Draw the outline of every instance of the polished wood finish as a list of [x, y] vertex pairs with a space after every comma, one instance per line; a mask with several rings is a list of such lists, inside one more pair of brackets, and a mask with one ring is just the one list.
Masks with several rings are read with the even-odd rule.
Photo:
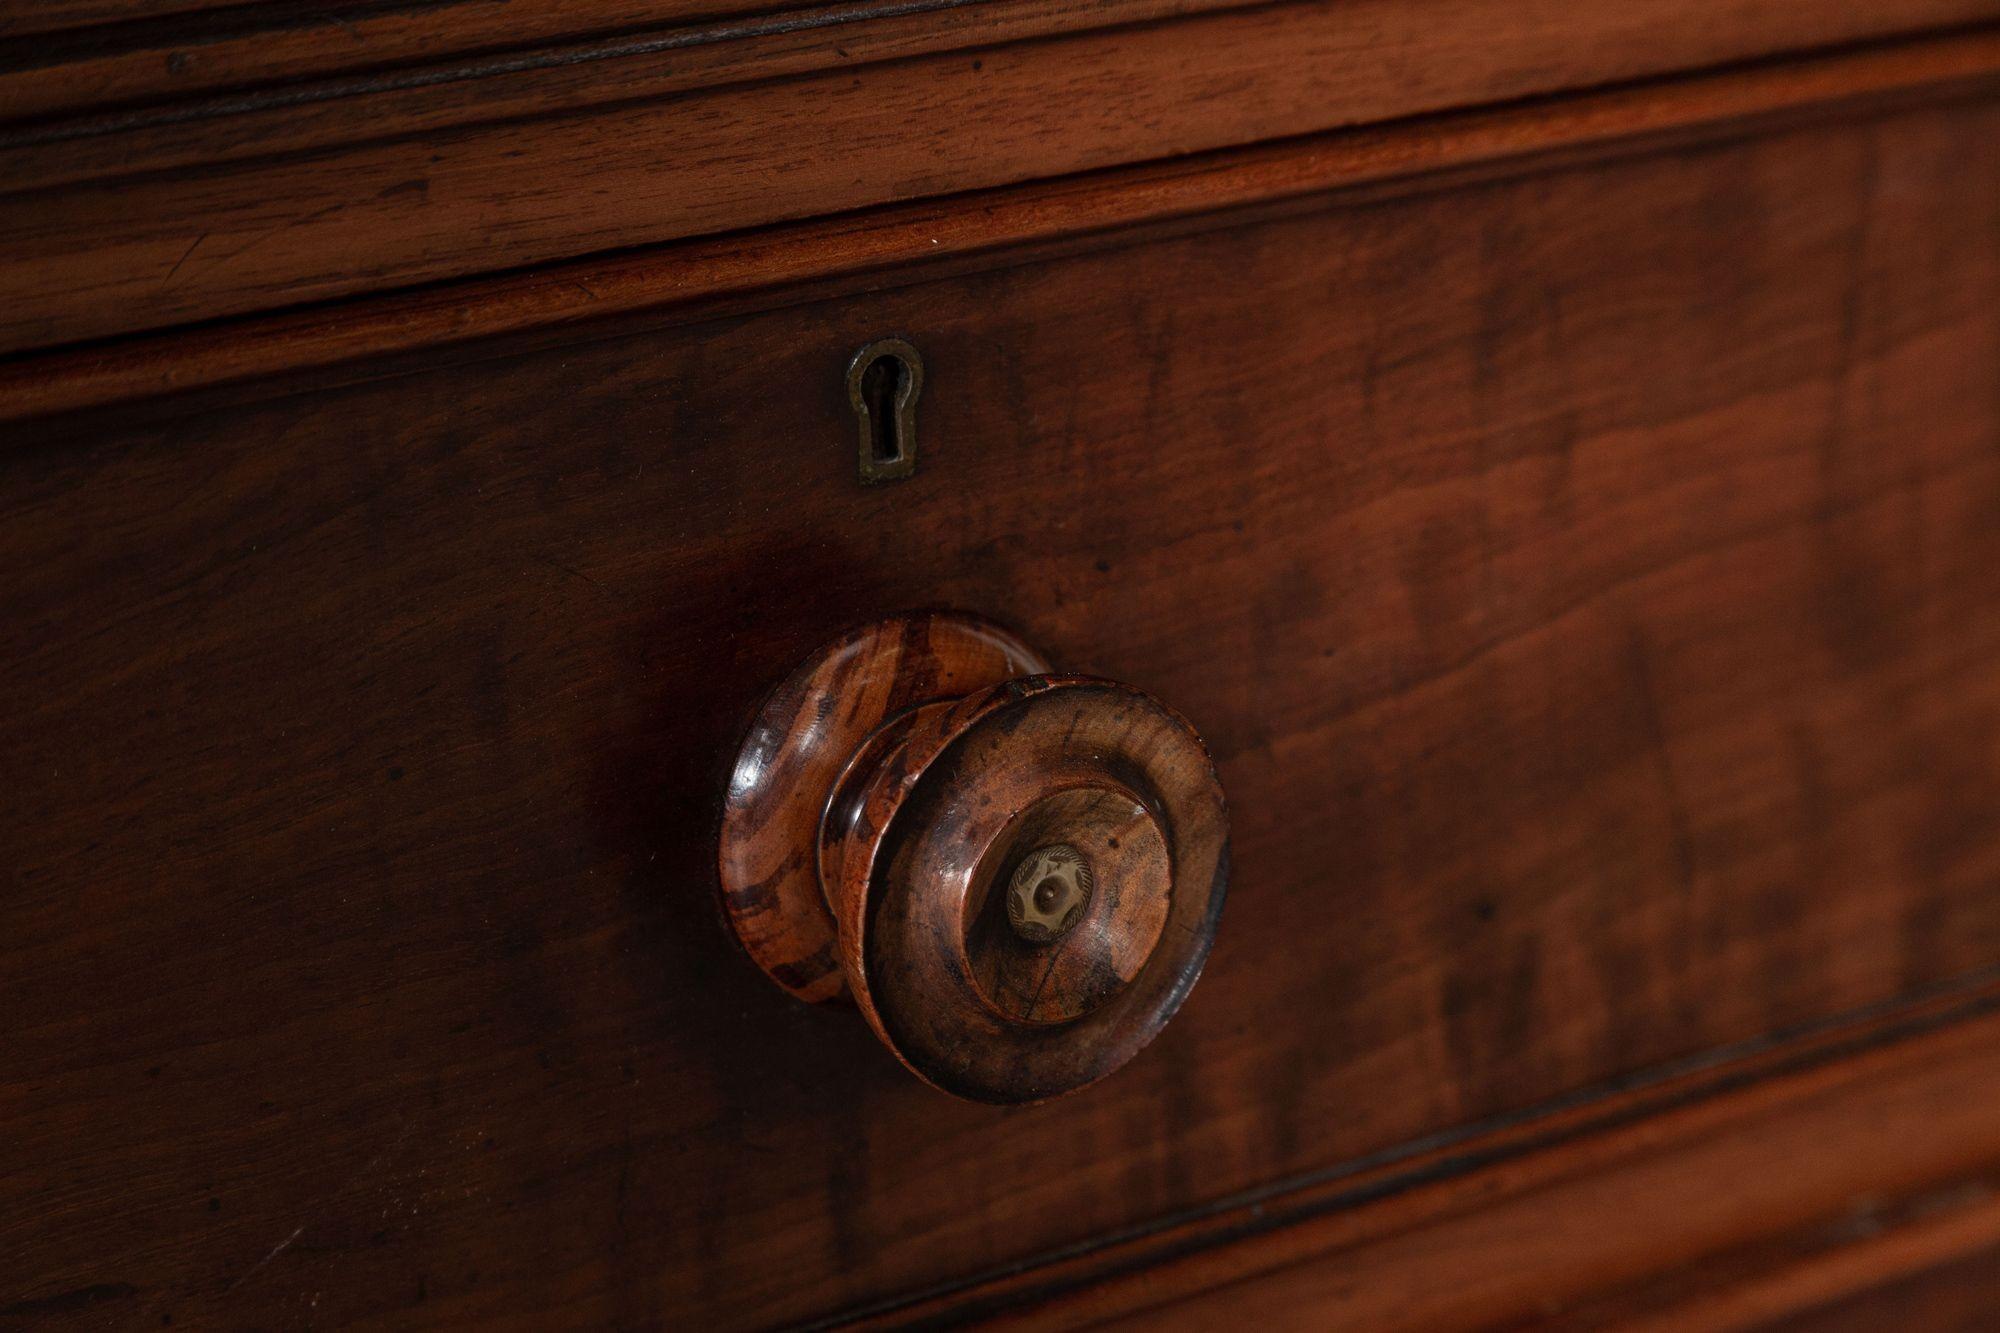
[[861, 625], [821, 648], [783, 680], [758, 710], [732, 765], [718, 832], [718, 877], [726, 918], [737, 939], [764, 973], [791, 995], [808, 1003], [850, 998], [829, 897], [821, 883], [822, 830], [833, 791], [864, 745], [886, 723], [926, 703], [963, 697], [999, 683], [1052, 669], [1033, 648], [1001, 627], [960, 615], [922, 614]]
[[686, 42], [685, 26], [704, 19], [782, 13], [787, 7], [771, 0], [366, 0], [304, 6], [276, 0], [16, 0], [0, 11], [0, 120], [49, 120], [126, 108], [231, 97], [241, 102], [298, 100], [301, 84], [321, 97], [384, 84], [467, 80], [497, 71], [588, 62]]
[[1031, 648], [1003, 630], [963, 614], [924, 611], [848, 631], [800, 665], [759, 711], [735, 763], [723, 804], [718, 859], [725, 914], [743, 945], [772, 979], [802, 1000], [848, 999], [907, 1068], [937, 1088], [975, 1101], [1018, 1105], [1072, 1092], [1117, 1070], [1155, 1037], [1189, 994], [1212, 945], [1228, 877], [1227, 819], [1209, 756], [1185, 721], [1140, 691], [1105, 680], [1051, 674]]
[[[1883, 1033], [1878, 1025], [1819, 1035], [1814, 1058], [1764, 1052], [1541, 1119], [1453, 1142], [1328, 1183], [1239, 1202], [1193, 1222], [933, 1306], [909, 1306], [864, 1327], [918, 1326], [947, 1314], [979, 1314], [983, 1327], [1201, 1330], [1240, 1324], [1277, 1330], [1360, 1329], [1422, 1332], [1528, 1326], [1579, 1330], [1611, 1327], [1694, 1333], [1773, 1326], [1954, 1329], [1997, 1288], [1992, 1260], [2000, 1235], [2000, 1027], [1988, 993], [1963, 1024]], [[1884, 1126], [1922, 1126], [1922, 1133], [1885, 1134]]]
[[[1328, 205], [1337, 190], [1353, 205], [1518, 170], [1532, 159], [1579, 164], [1669, 143], [1693, 143], [1926, 99], [1984, 95], [2000, 80], [2000, 32], [1957, 33], [1571, 97], [1555, 104], [1492, 108], [986, 192], [975, 198], [883, 208], [865, 214], [654, 248], [635, 255], [555, 264], [526, 274], [454, 283], [427, 290], [0, 362], [0, 424], [223, 385], [239, 395], [295, 393], [328, 379], [386, 373], [385, 362], [484, 356], [671, 320], [677, 323], [797, 302], [802, 295], [868, 291], [976, 268], [1006, 267], [1088, 243], [1212, 226], [1253, 211]], [[47, 428], [0, 430], [0, 444], [33, 441]]]
[[[1567, 0], [1313, 0], [1212, 9], [1164, 0], [994, 0], [980, 5], [855, 5], [662, 28], [654, 39], [537, 51], [531, 22], [527, 49], [408, 67], [385, 49], [381, 71], [331, 83], [126, 107], [119, 76], [32, 65], [0, 83], [24, 111], [53, 112], [69, 87], [110, 99], [107, 109], [0, 130], [0, 351], [16, 352], [569, 259], [576, 256], [1626, 81], [1832, 46], [2000, 20], [1997, 0], [1639, 0], [1579, 5]], [[260, 39], [281, 46], [336, 47], [338, 64], [367, 49], [333, 22]], [[226, 44], [173, 42], [163, 52], [139, 48], [140, 68], [226, 61]]]
[[[0, 609], [20, 648], [0, 661], [9, 887], [0, 900], [6, 1062], [0, 1070], [1, 1309], [39, 1324], [380, 1322], [754, 1326], [895, 1305], [1214, 1207], [1553, 1114], [1684, 1060], [1974, 984], [1998, 943], [2000, 615], [2000, 397], [2000, 111], [1955, 95], [1569, 164], [1545, 159], [1392, 197], [1327, 196], [1183, 234], [1122, 235], [752, 312], [661, 308], [608, 338], [471, 361], [407, 359], [215, 404], [171, 401], [20, 426], [0, 465]], [[1196, 997], [1117, 1078], [1052, 1105], [1002, 1110], [944, 1099], [888, 1064], [862, 1025], [777, 994], [714, 920], [714, 802], [743, 727], [787, 663], [885, 609], [942, 603], [1029, 627], [1052, 659], [1171, 699], [1207, 740], [1232, 801], [1233, 904]], [[924, 463], [908, 483], [859, 488], [843, 370], [852, 348], [894, 331], [925, 355]], [[1881, 1181], [1957, 1170], [1900, 1134]], [[1949, 1152], [1991, 1140], [1966, 1096]]]
[[[1131, 687], [1083, 677], [1034, 676], [916, 713], [904, 734], [835, 795], [828, 817], [830, 880], [850, 983], [870, 1024], [916, 1073], [954, 1095], [996, 1103], [1040, 1101], [1088, 1085], [1122, 1067], [1156, 1036], [1184, 1002], [1209, 953], [1226, 892], [1229, 862], [1222, 794], [1202, 743], [1180, 717]], [[1045, 849], [1062, 849], [1090, 866], [1089, 899], [1073, 928], [1052, 943], [1024, 940], [1007, 923], [1006, 885], [1022, 861]]]

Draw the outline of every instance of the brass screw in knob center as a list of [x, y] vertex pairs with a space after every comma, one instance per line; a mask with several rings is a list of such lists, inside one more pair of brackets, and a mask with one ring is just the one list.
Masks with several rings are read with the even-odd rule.
[[1037, 944], [1051, 942], [1074, 926], [1089, 901], [1092, 889], [1092, 873], [1083, 855], [1067, 844], [1053, 844], [1036, 850], [1023, 859], [1012, 876], [1007, 904], [1009, 925], [1023, 938]]

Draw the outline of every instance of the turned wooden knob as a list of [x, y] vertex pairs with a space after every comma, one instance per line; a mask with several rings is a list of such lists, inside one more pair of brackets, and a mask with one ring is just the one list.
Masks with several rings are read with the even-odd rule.
[[914, 1073], [948, 1093], [986, 1102], [1030, 1102], [1076, 1089], [1117, 1069], [1156, 1035], [1188, 993], [1207, 955], [1225, 893], [1229, 861], [1223, 797], [1202, 741], [1176, 713], [1139, 690], [1112, 681], [1054, 673], [1037, 652], [998, 627], [965, 615], [923, 612], [853, 630], [803, 663], [766, 701], [739, 753], [724, 806], [718, 861], [726, 916], [751, 958], [784, 989], [807, 1001], [851, 1000], [883, 1041]]

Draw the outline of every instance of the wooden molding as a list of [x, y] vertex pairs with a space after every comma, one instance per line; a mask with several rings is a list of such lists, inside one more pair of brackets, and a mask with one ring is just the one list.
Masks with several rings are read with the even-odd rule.
[[[1578, 8], [1558, 0], [1298, 0], [1215, 10], [1177, 0], [989, 0], [945, 13], [920, 5], [847, 4], [565, 48], [404, 66], [320, 79], [315, 67], [247, 62], [223, 83], [261, 68], [278, 84], [162, 101], [163, 91], [87, 65], [101, 47], [84, 44], [74, 65], [29, 64], [0, 80], [0, 105], [25, 116], [0, 146], [0, 351], [42, 348], [565, 260], [591, 254], [1641, 79], [2000, 18], [2000, 0], [1905, 0], [1879, 5], [1741, 0], [1698, 22], [1679, 0]], [[181, 49], [145, 53], [169, 68]]]
[[1471, 1329], [1529, 1321], [1730, 1329], [1798, 1312], [2000, 1245], [2000, 983], [1989, 979], [1964, 992], [1833, 1027], [1601, 1097], [1587, 1098], [1287, 1189], [1277, 1187], [1154, 1231], [926, 1298], [830, 1318], [825, 1326], [889, 1328], [977, 1318], [992, 1327], [1211, 1327], [1240, 1320], [1271, 1328]]
[[[425, 290], [0, 362], [0, 421], [20, 421], [166, 394], [234, 385], [293, 371], [376, 373], [362, 365], [473, 344], [465, 354], [516, 349], [525, 342], [608, 334], [639, 320], [681, 322], [863, 288], [904, 284], [971, 267], [997, 266], [1131, 235], [1134, 229], [1217, 225], [1261, 207], [1319, 207], [1361, 192], [1391, 194], [1742, 130], [1753, 123], [1860, 111], [1913, 98], [1984, 94], [2000, 74], [2000, 30], [1980, 30], [1657, 84], [1578, 95], [1558, 103], [1468, 112], [1273, 144], [770, 229], [746, 236], [687, 241], [631, 255], [554, 265], [531, 274], [470, 280]], [[32, 443], [42, 432], [16, 428], [4, 441]]]
[[228, 89], [162, 88], [135, 104], [84, 93], [89, 74], [63, 64], [31, 64], [12, 75], [0, 72], [0, 98], [26, 104], [36, 96], [19, 86], [31, 78], [47, 78], [68, 101], [62, 114], [0, 114], [0, 188], [38, 189], [185, 168], [211, 168], [470, 127], [546, 119], [752, 82], [782, 81], [886, 61], [1014, 43], [1254, 5], [1256, 0], [942, 0], [838, 0], [825, 4], [701, 17], [571, 42], [453, 51], [448, 42], [421, 63], [358, 63], [352, 45], [331, 45], [337, 60], [318, 76], [285, 75], [282, 65], [257, 67], [259, 81]]
[[573, 51], [727, 17], [741, 20], [787, 9], [783, 4], [708, 0], [357, 0], [308, 6], [244, 3], [239, 0], [177, 0], [161, 5], [138, 0], [41, 0], [0, 17], [0, 120], [43, 119], [116, 107], [186, 101], [202, 95], [270, 88], [280, 81], [375, 74], [422, 67], [434, 81], [455, 67], [468, 74], [504, 52], [510, 65], [554, 63]]

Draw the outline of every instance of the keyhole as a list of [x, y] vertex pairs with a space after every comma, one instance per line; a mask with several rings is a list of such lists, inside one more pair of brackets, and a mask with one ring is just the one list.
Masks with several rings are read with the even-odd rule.
[[859, 477], [865, 485], [910, 477], [916, 466], [915, 420], [917, 400], [923, 386], [924, 366], [914, 347], [904, 339], [890, 338], [867, 344], [849, 362], [847, 379], [850, 402], [859, 422]]
[[874, 461], [879, 464], [892, 464], [900, 460], [902, 449], [897, 412], [898, 398], [908, 376], [903, 363], [893, 355], [883, 355], [874, 359], [863, 372], [861, 390], [867, 409]]

